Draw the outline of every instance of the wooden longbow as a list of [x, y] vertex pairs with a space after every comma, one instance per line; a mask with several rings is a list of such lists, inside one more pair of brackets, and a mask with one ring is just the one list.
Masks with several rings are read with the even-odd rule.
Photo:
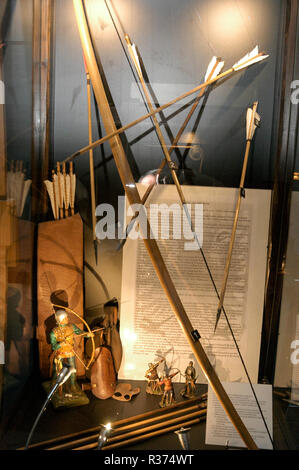
[[[176, 317], [179, 324], [184, 333], [195, 356], [204, 374], [229, 417], [248, 449], [257, 450], [258, 448], [237, 412], [221, 383], [204, 350], [200, 342], [200, 336], [197, 330], [194, 329], [187, 315], [170, 276], [155, 240], [151, 238], [142, 237], [158, 277]], [[116, 127], [97, 65], [95, 54], [93, 49], [86, 17], [84, 7], [82, 0], [73, 0], [74, 7], [83, 51], [93, 87], [95, 95], [107, 135], [114, 134], [109, 140], [115, 162], [130, 205], [131, 204], [141, 204], [141, 200], [119, 136]], [[147, 224], [148, 234], [150, 231], [150, 227], [148, 222]]]

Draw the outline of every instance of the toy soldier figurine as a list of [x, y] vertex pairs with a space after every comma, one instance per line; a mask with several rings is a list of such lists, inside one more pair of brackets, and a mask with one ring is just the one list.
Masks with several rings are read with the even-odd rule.
[[159, 403], [160, 407], [163, 407], [168, 406], [175, 402], [175, 397], [174, 390], [172, 382], [172, 379], [179, 371], [176, 372], [170, 375], [165, 374], [163, 379], [157, 383], [159, 384], [157, 385], [163, 385], [164, 383], [164, 390], [161, 402]]
[[[62, 368], [64, 363], [67, 363], [75, 369], [75, 361], [74, 340], [74, 335], [82, 335], [89, 337], [89, 333], [83, 331], [74, 324], [69, 322], [68, 316], [65, 310], [59, 309], [55, 314], [57, 325], [50, 333], [50, 340], [54, 354], [52, 382], [56, 380], [58, 374]], [[76, 393], [79, 387], [76, 383], [76, 374], [74, 373], [70, 375], [71, 389], [72, 392]]]
[[158, 366], [166, 359], [162, 358], [161, 360], [154, 364], [150, 363], [148, 365], [149, 369], [146, 372], [145, 377], [147, 378], [148, 382], [146, 389], [146, 392], [150, 394], [156, 394], [160, 395], [163, 393], [159, 384], [158, 384], [160, 379], [158, 375], [157, 370]]
[[186, 381], [185, 388], [181, 391], [181, 395], [187, 398], [191, 398], [195, 396], [195, 391], [196, 371], [191, 360], [185, 371], [185, 377]]

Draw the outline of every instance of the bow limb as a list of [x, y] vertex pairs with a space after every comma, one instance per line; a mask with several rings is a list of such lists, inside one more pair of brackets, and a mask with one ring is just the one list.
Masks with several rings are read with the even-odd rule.
[[[85, 367], [87, 371], [94, 359], [95, 353], [95, 345], [92, 331], [91, 331], [89, 326], [82, 316], [81, 316], [78, 314], [73, 310], [68, 307], [63, 306], [56, 304], [52, 304], [53, 307], [60, 308], [70, 312], [79, 318], [85, 325], [90, 335], [90, 337], [92, 345], [92, 354], [90, 359], [87, 365]], [[78, 359], [79, 359], [77, 354], [73, 351]], [[81, 359], [80, 360], [82, 363]]]

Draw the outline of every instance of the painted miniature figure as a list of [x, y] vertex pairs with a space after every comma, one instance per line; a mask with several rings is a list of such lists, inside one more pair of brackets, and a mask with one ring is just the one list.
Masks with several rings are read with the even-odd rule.
[[[54, 359], [53, 360], [53, 370], [52, 381], [56, 380], [58, 374], [62, 368], [65, 362], [75, 369], [75, 358], [76, 354], [74, 350], [74, 339], [75, 335], [90, 337], [89, 333], [83, 331], [74, 324], [69, 322], [68, 315], [64, 309], [59, 309], [55, 314], [57, 325], [50, 333], [50, 340], [53, 352]], [[74, 373], [70, 375], [71, 393], [77, 393], [80, 389], [76, 382], [76, 374]]]
[[149, 367], [147, 371], [146, 372], [145, 376], [148, 382], [146, 388], [146, 393], [153, 394], [162, 395], [162, 390], [160, 385], [159, 384], [160, 379], [157, 370], [158, 366], [166, 359], [162, 358], [161, 360], [154, 364], [149, 362], [148, 367]]
[[175, 402], [175, 397], [174, 390], [172, 382], [172, 378], [177, 374], [180, 372], [176, 370], [176, 372], [170, 375], [166, 374], [164, 374], [164, 378], [158, 382], [158, 385], [164, 385], [164, 389], [162, 398], [159, 404], [161, 408], [162, 407], [168, 406]]
[[190, 361], [189, 364], [185, 370], [185, 379], [186, 381], [184, 389], [180, 392], [182, 396], [183, 396], [187, 398], [191, 398], [195, 396], [196, 394], [196, 388], [195, 384], [196, 378], [196, 371], [193, 365], [193, 361]]

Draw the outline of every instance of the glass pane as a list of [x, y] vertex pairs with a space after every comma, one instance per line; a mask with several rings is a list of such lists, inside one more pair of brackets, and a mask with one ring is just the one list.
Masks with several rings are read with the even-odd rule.
[[2, 2], [2, 37], [4, 42], [2, 67], [5, 89], [6, 142], [7, 164], [7, 200], [2, 202], [1, 232], [8, 236], [8, 242], [6, 248], [6, 263], [2, 258], [0, 263], [4, 262], [2, 282], [7, 294], [7, 316], [3, 316], [5, 331], [4, 383], [2, 407], [4, 421], [10, 415], [17, 401], [22, 395], [24, 388], [33, 369], [33, 344], [34, 330], [32, 308], [32, 281], [34, 224], [30, 221], [31, 157], [32, 115], [32, 0]]

